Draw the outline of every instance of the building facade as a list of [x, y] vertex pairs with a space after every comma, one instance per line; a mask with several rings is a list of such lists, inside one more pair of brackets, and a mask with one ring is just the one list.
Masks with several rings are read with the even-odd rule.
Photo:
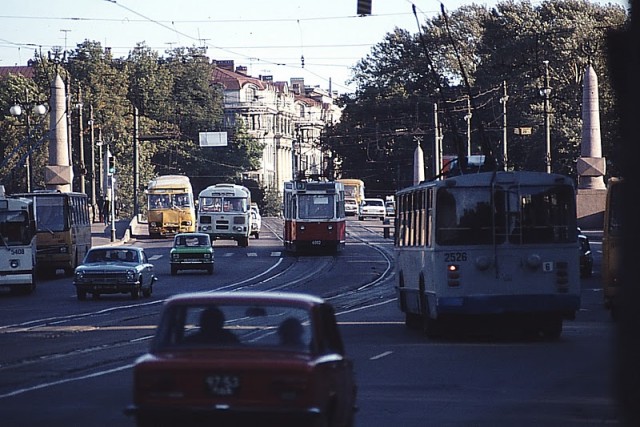
[[317, 87], [304, 86], [304, 79], [292, 78], [290, 82], [273, 81], [272, 76], [262, 76], [254, 77], [247, 75], [246, 67], [235, 66], [233, 61], [216, 61], [211, 83], [220, 86], [224, 95], [224, 127], [232, 130], [237, 120], [242, 120], [249, 133], [264, 145], [261, 167], [254, 171], [244, 171], [243, 177], [257, 181], [265, 188], [282, 191], [285, 182], [299, 176], [324, 175], [331, 159], [331, 154], [323, 151], [320, 144], [321, 133], [327, 124], [336, 123], [340, 118], [340, 111], [333, 101], [333, 94]]

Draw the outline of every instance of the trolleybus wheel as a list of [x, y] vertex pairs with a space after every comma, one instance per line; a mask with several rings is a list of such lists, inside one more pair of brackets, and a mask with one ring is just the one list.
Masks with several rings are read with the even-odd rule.
[[556, 316], [554, 315], [549, 317], [542, 320], [541, 331], [543, 336], [548, 340], [553, 341], [558, 339], [561, 335], [563, 327], [563, 320], [561, 316]]

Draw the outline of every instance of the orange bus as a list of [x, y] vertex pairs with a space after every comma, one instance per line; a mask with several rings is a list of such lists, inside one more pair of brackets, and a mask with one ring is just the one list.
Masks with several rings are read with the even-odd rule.
[[607, 193], [604, 214], [604, 221], [602, 243], [602, 273], [604, 304], [607, 309], [609, 309], [612, 317], [616, 318], [616, 299], [618, 295], [622, 277], [620, 265], [622, 258], [623, 235], [622, 228], [622, 215], [623, 205], [622, 201], [624, 180], [620, 178], [609, 178], [607, 185]]
[[148, 200], [148, 229], [150, 237], [160, 237], [185, 232], [194, 232], [196, 227], [196, 216], [193, 192], [189, 178], [182, 175], [163, 175], [149, 181], [146, 192]]

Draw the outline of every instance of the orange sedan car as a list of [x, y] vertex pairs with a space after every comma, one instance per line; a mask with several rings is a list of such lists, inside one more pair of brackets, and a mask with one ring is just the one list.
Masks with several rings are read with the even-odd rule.
[[353, 363], [346, 355], [332, 306], [320, 298], [305, 294], [274, 292], [216, 292], [177, 295], [166, 301], [157, 331], [148, 353], [137, 360], [134, 369], [133, 403], [124, 412], [136, 417], [137, 426], [194, 425], [210, 425], [333, 426], [352, 427], [356, 408], [356, 387]]

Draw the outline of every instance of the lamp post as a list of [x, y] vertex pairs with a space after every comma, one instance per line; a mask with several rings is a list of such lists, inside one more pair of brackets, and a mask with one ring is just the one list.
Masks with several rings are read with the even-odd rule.
[[549, 108], [549, 99], [551, 92], [551, 88], [549, 85], [549, 67], [548, 69], [549, 60], [542, 61], [545, 66], [544, 87], [539, 91], [544, 98], [544, 121], [545, 133], [546, 149], [545, 158], [546, 172], [551, 174], [551, 152], [550, 131]]
[[471, 109], [470, 98], [471, 97], [467, 96], [467, 113], [464, 117], [465, 120], [467, 125], [467, 157], [471, 156], [471, 122], [472, 114]]
[[10, 114], [16, 117], [21, 116], [24, 110], [25, 115], [25, 119], [27, 139], [27, 151], [26, 174], [26, 184], [27, 192], [31, 191], [33, 187], [33, 165], [31, 151], [31, 114], [39, 117], [43, 117], [47, 113], [47, 109], [45, 105], [36, 103], [32, 104], [29, 98], [29, 93], [28, 89], [25, 89], [25, 101], [26, 107], [24, 107], [17, 102], [10, 109]]

